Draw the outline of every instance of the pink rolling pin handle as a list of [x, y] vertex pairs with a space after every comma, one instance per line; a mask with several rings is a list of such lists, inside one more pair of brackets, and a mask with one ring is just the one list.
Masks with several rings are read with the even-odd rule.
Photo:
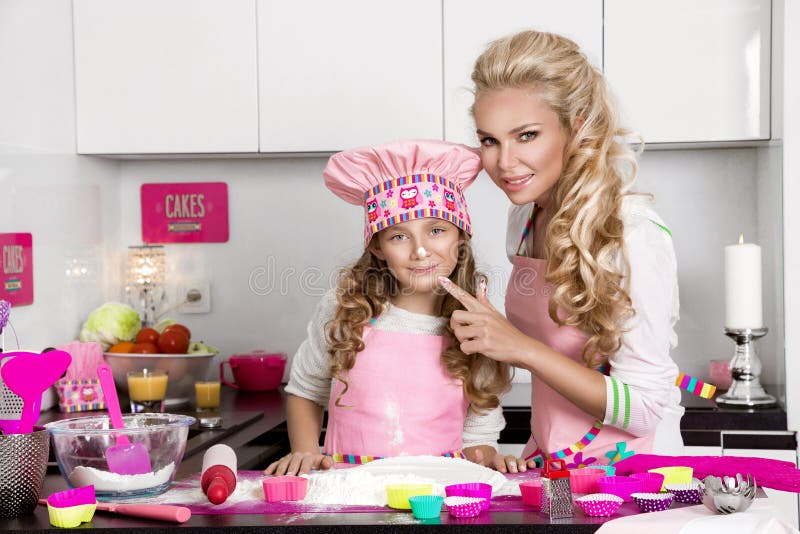
[[129, 516], [141, 517], [146, 518], [181, 523], [186, 522], [191, 516], [191, 512], [189, 508], [181, 506], [154, 504], [128, 504], [106, 503], [98, 502], [97, 509]]

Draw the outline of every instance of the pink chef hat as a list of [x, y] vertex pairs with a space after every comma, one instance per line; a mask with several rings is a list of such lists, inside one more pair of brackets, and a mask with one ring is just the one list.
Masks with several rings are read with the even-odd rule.
[[419, 218], [434, 217], [448, 221], [471, 234], [471, 222], [463, 192], [475, 179], [482, 167], [478, 151], [463, 145], [437, 140], [401, 140], [377, 146], [356, 148], [336, 154], [330, 158], [323, 173], [327, 187], [346, 202], [365, 207], [365, 246], [374, 234], [392, 225]]

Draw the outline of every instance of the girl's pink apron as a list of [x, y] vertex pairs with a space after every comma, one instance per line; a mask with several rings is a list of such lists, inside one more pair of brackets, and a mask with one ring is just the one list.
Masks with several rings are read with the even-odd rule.
[[[532, 435], [524, 450], [523, 457], [539, 461], [543, 459], [558, 458], [564, 459], [569, 467], [577, 467], [594, 463], [607, 464], [616, 462], [635, 453], [648, 453], [652, 448], [654, 435], [638, 438], [594, 419], [533, 375], [531, 405], [532, 409], [531, 426]], [[546, 260], [516, 256], [508, 288], [505, 305], [508, 320], [526, 334], [582, 364], [581, 351], [587, 339], [586, 335], [576, 327], [557, 325], [549, 316], [548, 305], [555, 288], [545, 281]]]
[[362, 463], [384, 457], [404, 455], [432, 455], [461, 456], [463, 425], [468, 406], [468, 399], [464, 396], [462, 382], [448, 376], [441, 362], [441, 353], [449, 343], [449, 337], [384, 331], [366, 327], [364, 336], [365, 348], [357, 356], [354, 367], [346, 373], [349, 387], [337, 406], [335, 401], [344, 389], [344, 383], [335, 380], [328, 406], [328, 422], [324, 445], [324, 453], [332, 456], [335, 462]]

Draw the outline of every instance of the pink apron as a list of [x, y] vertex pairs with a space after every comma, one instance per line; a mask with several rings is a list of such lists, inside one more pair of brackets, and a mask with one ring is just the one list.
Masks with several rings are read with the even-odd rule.
[[[569, 467], [577, 467], [594, 463], [611, 464], [635, 453], [647, 453], [651, 451], [654, 435], [639, 438], [611, 426], [606, 426], [581, 410], [533, 374], [531, 404], [532, 408], [531, 427], [532, 435], [523, 452], [523, 457], [536, 460], [538, 464], [544, 459], [564, 459]], [[525, 334], [541, 342], [582, 364], [581, 351], [587, 339], [586, 335], [576, 327], [557, 325], [549, 316], [548, 305], [555, 288], [545, 281], [546, 260], [515, 256], [513, 270], [509, 282], [505, 304], [507, 319]]]
[[385, 331], [367, 327], [364, 334], [365, 348], [357, 356], [354, 367], [346, 373], [349, 387], [337, 407], [336, 399], [344, 389], [344, 384], [337, 380], [333, 386], [328, 408], [328, 422], [323, 452], [332, 456], [335, 462], [362, 463], [384, 457], [404, 455], [434, 455], [461, 456], [463, 425], [468, 406], [468, 399], [464, 396], [462, 382], [448, 376], [441, 362], [441, 353], [449, 342], [448, 337]]

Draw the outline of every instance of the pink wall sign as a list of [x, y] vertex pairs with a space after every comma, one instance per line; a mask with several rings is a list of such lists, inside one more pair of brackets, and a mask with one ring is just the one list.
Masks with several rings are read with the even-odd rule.
[[229, 238], [228, 205], [227, 184], [222, 182], [211, 183], [177, 183], [143, 184], [141, 188], [142, 234], [144, 243], [186, 243], [209, 242], [227, 242]]
[[0, 272], [0, 300], [6, 300], [13, 306], [28, 305], [33, 303], [33, 267], [32, 234], [28, 233], [0, 233], [0, 249], [2, 261]]

